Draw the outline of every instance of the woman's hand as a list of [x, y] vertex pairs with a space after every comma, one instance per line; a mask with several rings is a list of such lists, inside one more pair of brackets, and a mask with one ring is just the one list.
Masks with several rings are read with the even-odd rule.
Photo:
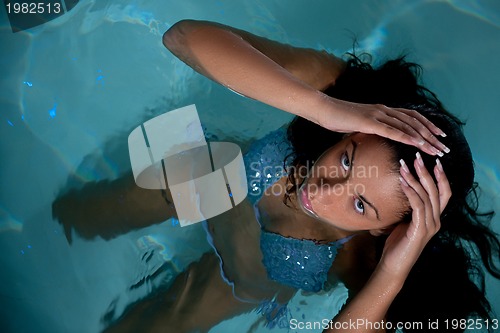
[[436, 135], [445, 136], [444, 132], [426, 118], [416, 111], [402, 108], [392, 108], [378, 104], [365, 104], [355, 103], [334, 99], [324, 95], [328, 102], [328, 110], [322, 109], [316, 113], [316, 121], [321, 126], [334, 131], [347, 133], [350, 132], [360, 132], [368, 134], [375, 134], [396, 141], [415, 146], [429, 154], [443, 156], [443, 152], [449, 152], [449, 149], [436, 138]]
[[380, 323], [385, 319], [389, 308], [402, 287], [411, 269], [417, 260], [428, 241], [436, 234], [440, 227], [440, 215], [451, 196], [450, 185], [438, 159], [434, 168], [434, 174], [437, 180], [436, 184], [424, 165], [419, 153], [414, 163], [419, 179], [414, 179], [403, 160], [400, 167], [402, 188], [413, 210], [411, 223], [399, 223], [386, 241], [381, 259], [374, 272], [363, 288], [358, 293], [334, 319], [339, 328], [337, 326], [324, 330], [324, 332], [381, 332], [374, 326], [368, 326], [356, 324], [352, 327], [344, 324], [359, 320], [363, 323]]
[[400, 168], [402, 188], [413, 210], [411, 223], [400, 223], [392, 232], [386, 241], [381, 260], [377, 268], [387, 274], [391, 275], [403, 282], [406, 278], [427, 243], [440, 229], [440, 216], [451, 196], [450, 184], [438, 159], [434, 168], [434, 174], [437, 180], [437, 185], [425, 167], [418, 152], [414, 164], [419, 180], [415, 179], [402, 159]]

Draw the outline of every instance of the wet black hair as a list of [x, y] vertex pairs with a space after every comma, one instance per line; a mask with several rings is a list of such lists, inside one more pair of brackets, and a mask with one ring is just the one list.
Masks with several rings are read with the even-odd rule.
[[[439, 321], [439, 332], [452, 331], [464, 331], [463, 326], [453, 327], [451, 319], [482, 318], [491, 322], [491, 307], [485, 295], [485, 269], [496, 278], [500, 279], [499, 255], [500, 243], [497, 235], [488, 227], [494, 212], [478, 213], [477, 184], [474, 180], [474, 165], [471, 152], [462, 130], [464, 123], [447, 111], [434, 93], [420, 84], [422, 69], [418, 64], [407, 62], [403, 56], [389, 61], [376, 68], [350, 53], [346, 69], [331, 87], [324, 91], [329, 96], [347, 101], [370, 104], [383, 104], [390, 107], [398, 107], [416, 110], [448, 134], [446, 138], [438, 138], [452, 150], [440, 159], [450, 183], [452, 196], [441, 216], [441, 229], [428, 243], [410, 273], [402, 289], [388, 310], [387, 320], [393, 322], [423, 323], [424, 331], [429, 322]], [[288, 136], [295, 152], [286, 158], [293, 158], [292, 166], [310, 166], [323, 152], [341, 140], [344, 134], [333, 132], [297, 116], [288, 127]], [[418, 148], [385, 139], [392, 153], [395, 173], [399, 170], [399, 159], [404, 159], [414, 175], [413, 162]], [[299, 184], [294, 175], [290, 172], [285, 202], [290, 194], [296, 191]], [[436, 157], [421, 153], [427, 169], [432, 171]], [[377, 242], [377, 257], [381, 255], [386, 236], [380, 236]], [[422, 327], [415, 329], [403, 329], [404, 332], [422, 331]], [[411, 212], [407, 212], [406, 217], [410, 216]]]

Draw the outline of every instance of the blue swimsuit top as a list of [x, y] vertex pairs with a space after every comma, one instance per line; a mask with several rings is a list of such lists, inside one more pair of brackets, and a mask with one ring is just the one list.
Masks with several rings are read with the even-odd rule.
[[[307, 291], [317, 292], [323, 289], [326, 281], [328, 272], [337, 254], [338, 249], [351, 237], [344, 238], [334, 242], [324, 244], [320, 244], [312, 240], [291, 238], [267, 231], [262, 226], [260, 244], [263, 257], [263, 263], [266, 268], [269, 278], [282, 284]], [[291, 143], [287, 140], [285, 128], [281, 128], [268, 134], [263, 138], [252, 144], [249, 151], [244, 157], [248, 186], [248, 196], [255, 208], [266, 189], [285, 175], [284, 160], [292, 151]], [[255, 209], [257, 218], [259, 219], [258, 209]]]

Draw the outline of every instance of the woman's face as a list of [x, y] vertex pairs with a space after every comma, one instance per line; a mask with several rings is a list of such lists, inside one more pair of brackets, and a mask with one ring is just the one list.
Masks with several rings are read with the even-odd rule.
[[383, 229], [399, 221], [403, 212], [407, 211], [409, 207], [408, 202], [401, 189], [399, 177], [399, 172], [394, 172], [391, 152], [379, 136], [358, 133], [346, 137], [340, 142], [323, 153], [313, 166], [298, 193], [298, 200], [301, 207], [307, 214], [318, 218], [340, 229], [348, 231], [375, 230]]

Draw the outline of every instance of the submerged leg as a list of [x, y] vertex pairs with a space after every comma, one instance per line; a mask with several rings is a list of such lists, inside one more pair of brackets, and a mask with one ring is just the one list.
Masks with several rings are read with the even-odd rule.
[[142, 228], [165, 221], [171, 217], [176, 216], [175, 208], [171, 203], [171, 195], [168, 189], [164, 191], [143, 189], [137, 186], [132, 174], [128, 173], [117, 179], [111, 181], [105, 180], [97, 182], [90, 182], [80, 189], [75, 189], [58, 196], [52, 205], [53, 217], [63, 225], [67, 239], [71, 243], [71, 232], [73, 228], [82, 238], [89, 239], [99, 236], [105, 239], [110, 239], [135, 229]]
[[232, 288], [221, 277], [219, 267], [219, 261], [214, 252], [206, 253], [198, 262], [190, 265], [187, 270], [179, 275], [167, 291], [158, 293], [146, 299], [140, 301], [130, 308], [120, 319], [105, 330], [106, 333], [145, 332], [206, 332], [221, 321], [254, 309], [259, 304], [242, 302], [233, 297]]

